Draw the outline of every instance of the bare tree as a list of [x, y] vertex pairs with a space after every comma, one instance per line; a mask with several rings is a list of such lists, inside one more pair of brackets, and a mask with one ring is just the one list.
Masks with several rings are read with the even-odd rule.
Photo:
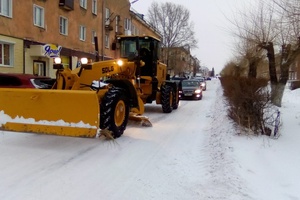
[[163, 56], [165, 56], [164, 60], [169, 66], [170, 51], [169, 53], [168, 48], [173, 47], [184, 47], [188, 46], [190, 49], [197, 48], [197, 40], [195, 39], [195, 35], [193, 22], [190, 22], [190, 12], [186, 8], [181, 5], [177, 5], [173, 3], [169, 2], [163, 3], [158, 4], [157, 2], [153, 2], [148, 10], [148, 20], [151, 25], [152, 26], [161, 33], [162, 37], [162, 47], [166, 49], [166, 52], [163, 53]]
[[248, 69], [247, 77], [255, 78], [262, 75], [257, 74], [257, 69], [259, 64], [265, 57], [260, 49], [258, 49], [256, 44], [253, 42], [246, 39], [242, 39], [237, 42], [236, 45], [237, 54], [239, 55], [240, 61], [240, 66]]
[[169, 2], [163, 3], [158, 4], [157, 2], [153, 2], [148, 10], [148, 17], [149, 23], [161, 33], [163, 38], [162, 45], [164, 47], [178, 47], [187, 45], [191, 48], [197, 47], [197, 42], [195, 38], [195, 33], [193, 30], [194, 26], [192, 22], [189, 22], [190, 18], [190, 12], [185, 8], [181, 5], [177, 5], [173, 3]]
[[279, 9], [278, 10], [279, 12], [283, 12], [282, 11], [286, 13], [286, 16], [291, 17], [298, 15], [300, 15], [300, 4], [299, 0], [273, 0], [273, 2], [277, 5]]
[[281, 100], [280, 95], [282, 96], [285, 86], [288, 80], [289, 74], [289, 70], [290, 66], [294, 63], [297, 57], [300, 53], [300, 28], [299, 24], [300, 20], [300, 2], [295, 0], [284, 0], [286, 1], [280, 0], [281, 1], [274, 0], [275, 4], [280, 9], [277, 9], [279, 14], [280, 18], [277, 19], [278, 23], [277, 28], [280, 30], [279, 33], [278, 41], [280, 45], [280, 50], [278, 62], [279, 62], [280, 70], [281, 73], [278, 81], [276, 93], [270, 97], [275, 99], [276, 102], [281, 105]]
[[[241, 39], [242, 43], [251, 44], [250, 48], [246, 48], [253, 54], [253, 44], [255, 45], [256, 49], [265, 51], [267, 56], [269, 68], [269, 76], [271, 84], [271, 102], [275, 105], [280, 107], [283, 95], [283, 92], [288, 79], [288, 74], [289, 66], [294, 62], [296, 57], [300, 53], [298, 42], [296, 44], [294, 39], [300, 37], [297, 27], [298, 23], [293, 24], [289, 15], [286, 15], [286, 12], [278, 12], [278, 10], [287, 10], [287, 7], [283, 7], [284, 5], [277, 2], [257, 1], [257, 4], [252, 4], [252, 9], [247, 8], [247, 10], [243, 11], [234, 22], [234, 24], [238, 31], [234, 34]], [[253, 60], [254, 65], [257, 57], [249, 56], [256, 59]], [[256, 70], [254, 66], [251, 70]], [[249, 70], [249, 75], [253, 75]], [[277, 65], [279, 69], [277, 70]]]

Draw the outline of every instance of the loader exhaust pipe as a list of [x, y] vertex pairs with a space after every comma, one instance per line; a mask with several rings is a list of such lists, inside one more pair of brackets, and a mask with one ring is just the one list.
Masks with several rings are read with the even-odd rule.
[[136, 53], [137, 51], [136, 60], [136, 71], [137, 77], [138, 87], [139, 89], [141, 84], [140, 81], [141, 67], [140, 60], [141, 62], [140, 52], [139, 37], [136, 37]]

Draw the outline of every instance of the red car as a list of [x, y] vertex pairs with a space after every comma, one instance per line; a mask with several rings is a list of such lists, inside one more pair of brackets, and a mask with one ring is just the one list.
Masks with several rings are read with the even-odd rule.
[[49, 77], [32, 75], [32, 74], [9, 73], [8, 73], [0, 73], [0, 88], [31, 88], [46, 89], [50, 89], [52, 86], [54, 82], [54, 79], [52, 79]]

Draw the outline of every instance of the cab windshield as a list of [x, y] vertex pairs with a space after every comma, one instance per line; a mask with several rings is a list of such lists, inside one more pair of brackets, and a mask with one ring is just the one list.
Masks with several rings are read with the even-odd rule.
[[[131, 37], [127, 38], [121, 38], [120, 41], [120, 54], [121, 58], [126, 58], [131, 57], [137, 55], [138, 55], [137, 46], [137, 39], [134, 37]], [[150, 47], [151, 39], [146, 37], [144, 38], [139, 38], [139, 44], [140, 48], [145, 48], [149, 50], [150, 50]]]

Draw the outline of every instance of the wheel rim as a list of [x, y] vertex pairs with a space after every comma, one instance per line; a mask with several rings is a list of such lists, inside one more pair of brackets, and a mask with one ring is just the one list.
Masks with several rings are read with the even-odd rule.
[[116, 125], [117, 126], [121, 126], [124, 121], [126, 114], [126, 109], [125, 102], [121, 100], [119, 101], [118, 102], [115, 108], [114, 120]]

